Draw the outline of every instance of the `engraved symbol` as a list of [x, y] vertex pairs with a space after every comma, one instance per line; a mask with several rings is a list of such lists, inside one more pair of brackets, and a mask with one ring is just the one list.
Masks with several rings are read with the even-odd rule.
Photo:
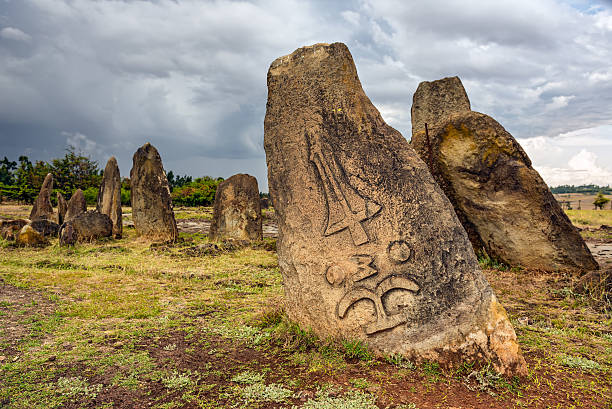
[[344, 271], [340, 266], [336, 265], [332, 265], [327, 269], [326, 274], [326, 279], [331, 285], [338, 286], [343, 283], [346, 275]]
[[410, 257], [411, 253], [411, 249], [405, 241], [394, 241], [389, 244], [388, 249], [389, 256], [394, 262], [399, 263], [403, 263], [407, 261]]
[[357, 287], [345, 294], [338, 304], [337, 309], [338, 318], [344, 318], [349, 308], [358, 301], [365, 299], [371, 300], [374, 304], [376, 312], [376, 321], [366, 324], [364, 328], [366, 334], [369, 335], [388, 329], [393, 328], [407, 321], [407, 317], [400, 313], [392, 315], [387, 315], [382, 302], [382, 297], [389, 291], [395, 289], [402, 289], [414, 292], [419, 291], [419, 286], [413, 281], [407, 278], [391, 276], [384, 279], [378, 284], [374, 290], [363, 287]]
[[[355, 282], [364, 280], [377, 274], [377, 270], [370, 265], [373, 263], [373, 258], [368, 255], [355, 255], [349, 258], [354, 265], [354, 267], [344, 268], [337, 264], [334, 264], [329, 267], [326, 272], [326, 278], [329, 283], [334, 286], [338, 286], [344, 282], [346, 277], [350, 275], [350, 279], [353, 283]], [[347, 269], [350, 272], [347, 274]]]
[[339, 183], [346, 177], [332, 154], [327, 159], [323, 152], [322, 144], [318, 136], [310, 135], [310, 159], [315, 165], [323, 182], [327, 204], [328, 213], [327, 224], [324, 231], [324, 236], [329, 236], [348, 228], [355, 246], [369, 242], [369, 238], [361, 223], [373, 217], [381, 210], [381, 206], [372, 200], [361, 196], [347, 183]]
[[350, 258], [351, 261], [357, 265], [357, 269], [352, 275], [352, 280], [355, 282], [363, 280], [372, 276], [378, 273], [371, 265], [373, 261], [372, 257], [368, 255], [355, 255]]

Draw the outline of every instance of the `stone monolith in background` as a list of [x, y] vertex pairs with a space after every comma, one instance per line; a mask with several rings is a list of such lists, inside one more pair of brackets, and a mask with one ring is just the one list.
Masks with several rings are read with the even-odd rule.
[[68, 222], [79, 215], [86, 212], [87, 210], [86, 202], [83, 191], [81, 189], [77, 189], [72, 195], [67, 204], [67, 208], [66, 212], [64, 216], [64, 222]]
[[[458, 77], [420, 84], [414, 98], [412, 112], [417, 114], [413, 119], [412, 146], [426, 163], [436, 180], [452, 203], [458, 216], [466, 230], [476, 252], [485, 251], [490, 257], [511, 265], [544, 270], [570, 269], [575, 270], [591, 270], [599, 267], [579, 233], [561, 208], [519, 144], [499, 123], [489, 116], [466, 109], [467, 95], [461, 110], [457, 110], [456, 98], [445, 96], [445, 92], [452, 96], [466, 94]], [[427, 135], [420, 119], [425, 118], [433, 122]]]
[[41, 233], [35, 230], [29, 223], [22, 228], [17, 236], [16, 241], [18, 245], [34, 247], [39, 247], [47, 245], [49, 243]]
[[38, 219], [30, 222], [29, 225], [35, 230], [39, 233], [46, 237], [53, 237], [57, 236], [60, 228], [60, 225], [51, 220], [45, 219]]
[[54, 213], [50, 198], [53, 188], [53, 177], [51, 173], [46, 175], [46, 176], [41, 187], [39, 194], [35, 201], [29, 217], [30, 220], [45, 219], [52, 220], [54, 217]]
[[122, 219], [121, 196], [121, 180], [118, 165], [115, 157], [111, 157], [108, 161], [105, 168], [97, 199], [97, 211], [102, 214], [109, 216], [113, 224], [113, 236], [118, 239], [122, 237]]
[[132, 215], [134, 226], [139, 235], [152, 240], [160, 240], [167, 241], [174, 240], [178, 237], [178, 233], [173, 211], [169, 186], [159, 153], [150, 143], [146, 143], [136, 151], [133, 157], [133, 167], [130, 171]]
[[19, 233], [24, 226], [28, 224], [28, 221], [23, 219], [18, 219], [14, 220], [0, 220], [0, 235], [3, 239], [13, 241], [17, 239]]
[[469, 112], [471, 108], [468, 96], [459, 78], [456, 76], [430, 82], [421, 82], [413, 96], [413, 103], [411, 111], [412, 127], [412, 134], [425, 130], [425, 122], [430, 127], [434, 126], [437, 122], [453, 114], [464, 112]]
[[108, 237], [112, 235], [113, 224], [109, 216], [95, 211], [86, 211], [65, 222], [62, 226], [59, 232], [59, 239], [60, 245], [72, 245], [79, 241], [92, 241], [99, 238]]
[[57, 218], [59, 226], [60, 225], [62, 225], [65, 219], [65, 216], [68, 208], [66, 200], [60, 192], [57, 192], [58, 214]]
[[363, 91], [350, 52], [343, 43], [306, 46], [273, 62], [268, 72], [268, 93], [264, 142], [267, 159], [270, 192], [279, 224], [278, 256], [286, 297], [286, 310], [290, 318], [322, 335], [365, 340], [377, 354], [400, 353], [416, 361], [429, 359], [448, 364], [478, 359], [490, 361], [499, 372], [509, 375], [526, 375], [526, 365], [519, 349], [513, 327], [481, 271], [467, 236], [450, 203], [433, 179], [427, 168], [400, 133], [387, 125]]
[[216, 191], [213, 212], [213, 217], [210, 229], [210, 238], [216, 240], [230, 239], [247, 240], [259, 240], [263, 239], [261, 208], [258, 185], [255, 177], [247, 174], [237, 174], [219, 184]]

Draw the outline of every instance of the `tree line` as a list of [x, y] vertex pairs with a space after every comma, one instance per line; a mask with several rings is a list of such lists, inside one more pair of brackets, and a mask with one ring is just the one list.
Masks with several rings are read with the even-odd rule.
[[[46, 175], [52, 173], [54, 180], [54, 193], [59, 192], [68, 200], [79, 187], [83, 192], [88, 205], [95, 205], [99, 188], [103, 175], [103, 170], [99, 168], [98, 163], [82, 153], [77, 153], [74, 147], [70, 146], [66, 150], [64, 157], [52, 159], [50, 162], [38, 161], [34, 163], [25, 155], [20, 156], [16, 161], [12, 161], [5, 156], [0, 162], [0, 201], [7, 200], [30, 204], [36, 199]], [[217, 186], [223, 179], [206, 176], [194, 179], [187, 175], [180, 176], [169, 170], [167, 175], [172, 197], [173, 203], [182, 206], [209, 206], [213, 204]], [[126, 177], [122, 177], [121, 197], [122, 205], [130, 206], [131, 194], [130, 180]], [[57, 205], [55, 193], [52, 197], [53, 206]]]
[[597, 194], [600, 192], [604, 194], [612, 194], [612, 188], [609, 186], [600, 186], [591, 184], [589, 185], [581, 185], [577, 186], [571, 185], [562, 185], [555, 187], [551, 187], [550, 189], [553, 194], [572, 193]]

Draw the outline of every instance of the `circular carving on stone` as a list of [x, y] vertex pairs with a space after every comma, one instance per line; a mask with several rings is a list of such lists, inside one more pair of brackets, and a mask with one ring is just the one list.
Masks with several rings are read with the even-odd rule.
[[345, 272], [340, 266], [336, 265], [332, 265], [327, 269], [326, 276], [327, 281], [332, 285], [337, 286], [343, 283], [346, 276]]
[[388, 249], [389, 257], [394, 261], [398, 263], [403, 263], [407, 261], [410, 257], [412, 252], [408, 244], [404, 241], [400, 240], [401, 241], [395, 241], [390, 243]]

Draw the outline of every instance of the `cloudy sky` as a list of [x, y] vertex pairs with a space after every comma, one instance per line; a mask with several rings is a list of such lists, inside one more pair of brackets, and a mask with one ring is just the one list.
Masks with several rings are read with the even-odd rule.
[[15, 160], [24, 153], [34, 160], [46, 160], [63, 155], [65, 147], [71, 144], [100, 162], [102, 168], [110, 154], [118, 158], [122, 174], [128, 176], [133, 152], [148, 140], [159, 149], [166, 169], [181, 174], [223, 176], [245, 171], [258, 177], [261, 190], [267, 190], [263, 132], [266, 97], [266, 74], [271, 61], [302, 46], [320, 42], [346, 42], [352, 53], [364, 88], [387, 122], [409, 138], [411, 97], [420, 81], [460, 75], [475, 110], [493, 116], [519, 140], [548, 184], [612, 183], [612, 1], [552, 0], [419, 0], [403, 1], [381, 0], [330, 1], [316, 0], [209, 1], [197, 0], [107, 0], [0, 0], [0, 155]]

